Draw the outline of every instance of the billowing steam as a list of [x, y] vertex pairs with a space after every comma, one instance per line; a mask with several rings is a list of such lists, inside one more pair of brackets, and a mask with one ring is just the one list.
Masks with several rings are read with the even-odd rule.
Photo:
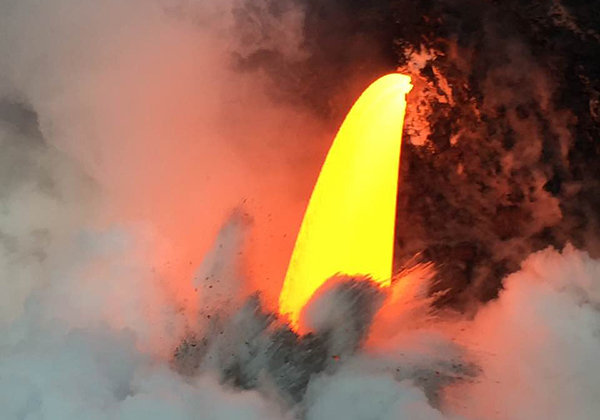
[[[397, 15], [374, 3], [372, 10], [335, 1], [0, 0], [0, 419], [594, 419], [600, 411], [600, 263], [566, 242], [595, 253], [593, 202], [574, 204], [597, 186], [587, 181], [594, 170], [579, 159], [596, 108], [565, 110], [552, 95], [564, 80], [543, 66], [552, 61], [531, 49], [526, 38], [507, 37], [493, 14], [495, 5], [465, 4], [465, 27], [448, 17], [457, 5], [441, 1], [439, 6], [392, 3]], [[415, 85], [418, 111], [407, 126], [412, 145], [404, 153], [401, 207], [414, 216], [404, 219], [397, 267], [403, 268], [390, 289], [382, 290], [367, 278], [331, 278], [303, 310], [301, 322], [311, 332], [301, 336], [273, 311], [307, 198], [340, 116], [367, 83], [393, 60], [381, 53], [393, 47], [385, 42], [385, 30], [397, 33], [401, 66], [421, 82]], [[555, 26], [585, 39], [586, 46], [598, 41], [553, 1]], [[407, 20], [399, 27], [376, 24], [387, 15]], [[469, 31], [483, 33], [481, 15], [492, 23], [475, 46]], [[578, 80], [587, 92], [595, 92], [583, 69]], [[500, 50], [496, 63], [480, 51]], [[473, 309], [468, 317], [455, 309]], [[461, 35], [450, 41], [455, 26]]]

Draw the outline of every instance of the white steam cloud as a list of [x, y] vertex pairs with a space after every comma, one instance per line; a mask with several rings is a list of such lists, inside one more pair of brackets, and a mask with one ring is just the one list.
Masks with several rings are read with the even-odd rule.
[[[292, 232], [302, 216], [302, 207], [319, 161], [312, 155], [322, 150], [321, 124], [301, 110], [273, 101], [269, 92], [276, 90], [267, 76], [259, 72], [243, 73], [236, 70], [234, 56], [244, 56], [263, 48], [275, 48], [289, 60], [301, 57], [300, 9], [288, 7], [278, 11], [281, 21], [266, 19], [268, 2], [253, 2], [251, 8], [240, 2], [109, 1], [99, 5], [89, 1], [21, 2], [2, 2], [0, 50], [4, 58], [0, 64], [0, 95], [8, 105], [20, 104], [33, 111], [39, 125], [41, 152], [57, 148], [71, 160], [94, 180], [100, 202], [92, 208], [94, 214], [86, 213], [98, 227], [135, 223], [162, 244], [154, 268], [172, 282], [171, 292], [181, 301], [193, 291], [190, 284], [180, 280], [191, 275], [229, 212], [242, 204], [257, 225], [247, 252], [252, 254], [251, 281], [257, 278], [281, 279], [293, 238]], [[63, 193], [64, 197], [81, 199], [86, 187]], [[50, 171], [62, 170], [62, 162], [49, 162]], [[63, 175], [57, 183], [68, 182]], [[9, 149], [6, 160], [13, 161]]]
[[[600, 410], [600, 263], [575, 250], [547, 250], [528, 257], [521, 271], [506, 278], [500, 297], [480, 310], [473, 320], [430, 310], [423, 292], [430, 275], [411, 276], [391, 292], [374, 318], [365, 346], [346, 355], [343, 348], [358, 332], [338, 330], [332, 335], [343, 357], [310, 379], [301, 402], [288, 402], [266, 378], [253, 390], [243, 390], [221, 382], [217, 363], [209, 363], [194, 376], [183, 376], [170, 367], [173, 350], [186, 335], [211, 324], [198, 319], [217, 305], [247, 332], [253, 326], [240, 297], [261, 288], [268, 304], [276, 297], [298, 223], [326, 142], [322, 124], [300, 109], [273, 100], [269, 92], [277, 88], [265, 74], [238, 72], [233, 60], [261, 49], [275, 50], [291, 62], [302, 59], [303, 8], [295, 1], [282, 2], [275, 12], [270, 1], [148, 1], [0, 0], [0, 241], [0, 418], [5, 420], [136, 419], [502, 419], [595, 418]], [[343, 316], [343, 300], [331, 296], [316, 304], [313, 322], [335, 329], [319, 316]], [[244, 346], [231, 330], [220, 341], [233, 352]]]

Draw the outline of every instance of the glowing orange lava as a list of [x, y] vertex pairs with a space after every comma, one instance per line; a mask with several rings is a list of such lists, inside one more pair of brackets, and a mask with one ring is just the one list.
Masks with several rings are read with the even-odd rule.
[[375, 81], [358, 99], [344, 121], [330, 149], [312, 194], [298, 235], [280, 296], [280, 313], [289, 315], [291, 323], [296, 326], [301, 310], [316, 290], [330, 277], [339, 273], [351, 275], [369, 275], [384, 286], [391, 282], [398, 175], [402, 133], [406, 104], [406, 95], [412, 88], [409, 75], [389, 74]]

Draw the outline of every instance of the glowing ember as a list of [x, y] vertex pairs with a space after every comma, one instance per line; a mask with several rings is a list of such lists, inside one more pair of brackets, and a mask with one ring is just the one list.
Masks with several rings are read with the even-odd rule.
[[333, 143], [320, 173], [305, 214], [290, 262], [280, 297], [280, 313], [289, 314], [292, 323], [297, 324], [300, 311], [316, 290], [330, 277], [339, 273], [351, 275], [368, 275], [385, 286], [389, 284], [392, 272], [396, 200], [402, 132], [406, 103], [406, 95], [412, 87], [409, 75], [391, 74], [380, 78], [363, 93], [348, 114]]

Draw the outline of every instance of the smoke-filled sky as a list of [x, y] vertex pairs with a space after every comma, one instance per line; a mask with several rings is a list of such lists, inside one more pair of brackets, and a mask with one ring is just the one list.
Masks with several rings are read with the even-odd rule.
[[[443, 285], [463, 282], [451, 264], [419, 266], [387, 293], [349, 291], [335, 282], [313, 300], [303, 315], [317, 336], [290, 339], [296, 358], [280, 367], [277, 350], [287, 327], [271, 316], [298, 226], [320, 165], [342, 116], [369, 81], [397, 65], [420, 76], [415, 90], [433, 102], [444, 96], [451, 106], [469, 101], [457, 84], [436, 85], [436, 95], [429, 93], [428, 74], [439, 84], [451, 71], [477, 72], [468, 55], [446, 52], [435, 68], [437, 49], [386, 41], [388, 26], [372, 23], [385, 14], [386, 2], [374, 2], [371, 10], [336, 1], [198, 0], [75, 1], [0, 0], [0, 420], [126, 419], [594, 419], [600, 411], [600, 262], [589, 256], [583, 244], [594, 243], [593, 221], [582, 242], [571, 245], [564, 227], [560, 241], [539, 239], [539, 232], [563, 222], [573, 226], [572, 207], [563, 203], [589, 184], [572, 182], [554, 197], [543, 188], [557, 170], [572, 170], [578, 111], [561, 109], [551, 97], [559, 82], [519, 36], [508, 39], [490, 29], [482, 39], [515, 59], [500, 63], [479, 82], [482, 99], [467, 112], [507, 107], [510, 130], [516, 149], [502, 155], [500, 134], [474, 128], [456, 140], [454, 131], [436, 132], [440, 120], [455, 115], [422, 105], [423, 118], [409, 119], [411, 150], [405, 155], [426, 163], [429, 173], [449, 159], [432, 139], [443, 138], [468, 156], [499, 152], [511, 170], [532, 167], [525, 177], [475, 171], [488, 163], [484, 157], [441, 177], [470, 198], [478, 229], [460, 234], [451, 217], [435, 239], [418, 223], [404, 234], [404, 258], [443, 245], [479, 241], [473, 288], [460, 295], [471, 311], [431, 304], [453, 292], [429, 293]], [[529, 192], [525, 204], [530, 222], [508, 238], [503, 226], [480, 230], [491, 211], [498, 226], [503, 223], [491, 209], [511, 188]], [[414, 169], [404, 182], [410, 194], [439, 198]], [[522, 95], [547, 117], [534, 120], [516, 117]], [[182, 353], [181, 343], [203, 342], [206, 354]], [[481, 282], [488, 281], [497, 298], [481, 305]], [[548, 141], [556, 146], [547, 161], [561, 164], [538, 166]], [[408, 19], [415, 10], [400, 2], [392, 2]], [[461, 52], [469, 43], [448, 36]], [[325, 354], [317, 363], [305, 354]], [[472, 146], [467, 137], [491, 146]], [[413, 206], [425, 213], [427, 200]], [[400, 50], [406, 61], [390, 59]], [[500, 260], [506, 267], [490, 273]], [[544, 140], [544, 129], [557, 141]]]

